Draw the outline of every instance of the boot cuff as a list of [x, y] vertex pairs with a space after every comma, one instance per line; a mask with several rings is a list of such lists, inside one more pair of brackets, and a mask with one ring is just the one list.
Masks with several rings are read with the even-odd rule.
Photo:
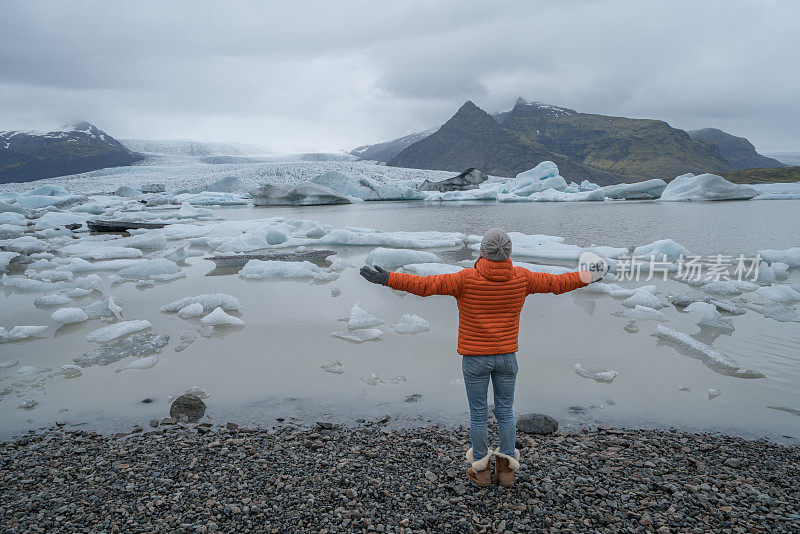
[[514, 457], [501, 453], [500, 454], [499, 448], [494, 451], [494, 455], [498, 457], [505, 458], [509, 461], [508, 462], [509, 468], [513, 471], [517, 471], [520, 466], [519, 462], [520, 454], [518, 449], [514, 449]]
[[466, 460], [470, 463], [472, 467], [476, 472], [485, 470], [488, 466], [490, 459], [493, 454], [492, 450], [490, 448], [485, 457], [477, 461], [474, 460], [473, 451], [471, 447], [466, 454]]

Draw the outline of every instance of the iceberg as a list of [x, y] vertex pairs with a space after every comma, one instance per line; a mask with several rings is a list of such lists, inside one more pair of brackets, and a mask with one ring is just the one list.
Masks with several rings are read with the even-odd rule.
[[426, 320], [416, 315], [410, 314], [405, 314], [391, 327], [397, 334], [412, 334], [430, 331], [430, 323]]
[[328, 188], [342, 195], [372, 201], [381, 199], [376, 191], [377, 184], [371, 180], [364, 178], [359, 179], [353, 178], [337, 171], [329, 171], [312, 179], [311, 182]]
[[348, 204], [352, 202], [350, 198], [322, 185], [310, 182], [302, 182], [288, 189], [269, 184], [250, 191], [255, 206], [290, 205], [317, 205], [340, 204]]
[[730, 200], [748, 200], [758, 195], [760, 191], [748, 186], [734, 184], [717, 175], [707, 173], [695, 176], [692, 172], [674, 178], [663, 191], [661, 197], [661, 201], [707, 201]]
[[422, 263], [436, 263], [441, 261], [437, 255], [429, 252], [419, 251], [404, 249], [376, 248], [367, 255], [365, 262], [368, 265], [378, 265], [386, 269], [395, 269], [409, 264]]
[[800, 267], [800, 247], [794, 247], [782, 250], [768, 249], [757, 251], [763, 260], [772, 263], [776, 262], [785, 264], [789, 267]]
[[147, 356], [149, 357], [140, 358], [124, 366], [116, 368], [114, 373], [118, 373], [127, 370], [144, 370], [149, 369], [155, 366], [159, 361], [159, 356]]
[[771, 285], [758, 288], [754, 292], [754, 294], [758, 295], [760, 298], [783, 304], [789, 304], [800, 301], [800, 294], [789, 285], [771, 284]]
[[640, 182], [616, 184], [602, 187], [605, 197], [616, 199], [632, 200], [635, 199], [656, 199], [660, 198], [667, 185], [666, 181], [659, 179], [651, 179]]
[[187, 202], [183, 202], [180, 208], [176, 213], [176, 216], [181, 219], [194, 219], [206, 217], [212, 217], [213, 213], [211, 210], [203, 208], [194, 208], [191, 204]]
[[381, 200], [389, 201], [412, 200], [420, 200], [425, 198], [425, 195], [419, 192], [415, 189], [406, 185], [398, 184], [378, 184], [376, 191]]
[[[0, 343], [12, 342], [22, 340], [31, 337], [40, 332], [47, 329], [47, 326], [14, 326], [11, 330], [7, 330], [3, 327], [0, 327]], [[20, 368], [18, 372], [22, 370], [24, 368]]]
[[61, 264], [54, 270], [61, 271], [82, 272], [105, 271], [117, 271], [121, 269], [131, 267], [147, 261], [143, 259], [115, 259], [102, 261], [90, 262], [84, 259], [75, 257], [67, 258], [67, 262]]
[[264, 261], [251, 258], [239, 273], [239, 277], [247, 279], [305, 279], [309, 278], [321, 281], [332, 281], [339, 277], [338, 273], [327, 271], [317, 265], [307, 261], [296, 262], [268, 260]]
[[81, 367], [86, 368], [94, 365], [105, 366], [128, 357], [135, 356], [139, 358], [149, 356], [158, 352], [169, 343], [169, 336], [150, 333], [141, 333], [126, 337], [114, 343], [105, 344], [91, 350], [72, 360]]
[[550, 188], [541, 192], [533, 193], [527, 196], [522, 196], [515, 193], [507, 193], [498, 195], [497, 198], [500, 202], [570, 202], [593, 201], [605, 201], [605, 196], [602, 190], [598, 189], [586, 191], [560, 191], [556, 189]]
[[131, 278], [147, 278], [160, 275], [173, 274], [179, 272], [180, 268], [173, 262], [165, 258], [153, 258], [145, 261], [136, 265], [122, 269], [117, 273], [121, 276]]
[[38, 308], [50, 308], [63, 305], [71, 302], [72, 299], [62, 294], [57, 293], [53, 294], [35, 298], [34, 302], [34, 306]]
[[74, 283], [77, 289], [88, 290], [93, 290], [97, 288], [102, 282], [102, 278], [96, 274], [90, 274], [84, 277], [79, 277], [74, 279]]
[[344, 340], [356, 343], [361, 343], [365, 341], [375, 340], [384, 334], [380, 329], [374, 328], [365, 328], [363, 329], [348, 331], [332, 332], [331, 335]]
[[210, 311], [220, 306], [225, 311], [238, 311], [241, 305], [239, 299], [230, 295], [222, 293], [215, 293], [213, 294], [203, 294], [192, 297], [183, 298], [161, 307], [160, 311], [166, 313], [174, 313], [191, 304], [196, 303], [200, 303], [205, 311]]
[[14, 213], [23, 214], [27, 213], [27, 209], [21, 205], [13, 204], [0, 200], [0, 213]]
[[590, 370], [583, 368], [581, 364], [577, 363], [573, 367], [575, 373], [582, 377], [591, 379], [597, 381], [595, 382], [611, 383], [618, 374], [618, 372], [614, 370]]
[[205, 312], [203, 305], [198, 302], [190, 304], [185, 307], [180, 309], [177, 313], [178, 317], [182, 319], [186, 319], [195, 318], [201, 317]]
[[210, 313], [201, 319], [201, 324], [208, 326], [244, 326], [245, 322], [238, 318], [225, 313], [221, 307], [217, 307]]
[[70, 324], [79, 323], [87, 320], [88, 316], [82, 308], [67, 307], [66, 308], [62, 308], [52, 313], [51, 318], [56, 322], [62, 324]]
[[129, 321], [124, 321], [104, 327], [87, 334], [86, 339], [92, 342], [106, 343], [137, 332], [151, 328], [152, 326], [150, 322], [146, 320], [133, 320]]
[[122, 185], [113, 193], [117, 196], [129, 198], [137, 197], [141, 195], [141, 191], [128, 186]]
[[373, 316], [364, 309], [360, 308], [357, 302], [352, 308], [348, 320], [348, 330], [356, 330], [378, 326], [384, 323], [384, 320]]
[[20, 254], [16, 252], [10, 252], [0, 251], [0, 273], [4, 273], [7, 269], [8, 266], [13, 259], [17, 258]]
[[403, 231], [391, 232], [384, 232], [368, 229], [352, 229], [343, 228], [332, 230], [313, 242], [313, 244], [332, 245], [377, 246], [399, 248], [439, 248], [463, 246], [463, 234], [431, 231], [427, 232], [407, 232]]
[[532, 169], [517, 174], [515, 178], [507, 181], [501, 189], [502, 193], [512, 193], [518, 196], [528, 196], [534, 193], [540, 193], [548, 189], [553, 189], [557, 191], [564, 191], [567, 187], [566, 180], [560, 175], [556, 164], [550, 161], [543, 161]]
[[724, 354], [710, 346], [699, 341], [686, 334], [658, 325], [656, 336], [662, 339], [666, 340], [700, 360], [708, 367], [714, 371], [724, 375], [733, 376], [743, 378], [764, 378], [763, 374], [755, 371], [749, 370], [742, 371], [738, 365]]
[[700, 326], [714, 328], [729, 332], [733, 331], [734, 327], [730, 318], [724, 317], [721, 314], [713, 304], [706, 302], [694, 302], [685, 308], [685, 312], [699, 312], [701, 315], [701, 320], [697, 324]]
[[111, 245], [118, 246], [129, 247], [141, 249], [154, 250], [164, 250], [167, 246], [167, 239], [164, 230], [151, 230], [136, 234], [129, 237], [118, 239], [111, 241]]
[[84, 224], [88, 216], [80, 213], [64, 212], [47, 212], [35, 221], [34, 230], [43, 230], [70, 225], [76, 224], [80, 226]]
[[57, 291], [69, 288], [70, 284], [62, 281], [56, 282], [51, 282], [43, 281], [27, 278], [20, 276], [15, 276], [11, 277], [4, 273], [0, 281], [4, 286], [16, 289], [23, 292], [40, 292]]
[[46, 241], [38, 239], [32, 236], [25, 236], [11, 239], [0, 240], [0, 247], [6, 251], [28, 254], [46, 252], [51, 248], [50, 244]]
[[662, 239], [650, 244], [637, 247], [632, 251], [632, 256], [637, 257], [652, 257], [657, 261], [666, 259], [666, 261], [674, 262], [678, 260], [680, 256], [687, 257], [691, 255], [690, 251], [681, 245], [670, 239]]
[[142, 251], [135, 248], [115, 246], [90, 242], [82, 242], [63, 247], [60, 251], [66, 254], [87, 260], [129, 259], [143, 257]]
[[633, 309], [625, 310], [621, 312], [615, 312], [613, 315], [635, 320], [669, 321], [668, 320], [667, 316], [662, 312], [656, 309], [636, 304]]
[[755, 291], [759, 286], [753, 283], [747, 281], [729, 280], [718, 280], [701, 285], [701, 290], [707, 293], [714, 295], [732, 296], [739, 295], [745, 291]]
[[13, 212], [4, 212], [0, 208], [0, 224], [8, 224], [18, 226], [28, 226], [28, 219], [23, 215], [19, 213]]
[[629, 297], [622, 302], [623, 306], [636, 309], [636, 306], [641, 306], [657, 310], [664, 306], [660, 300], [649, 291], [643, 288], [637, 288], [634, 292], [632, 296]]

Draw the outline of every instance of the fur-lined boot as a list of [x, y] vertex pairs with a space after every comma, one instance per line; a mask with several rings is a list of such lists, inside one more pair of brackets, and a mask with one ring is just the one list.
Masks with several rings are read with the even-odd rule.
[[519, 462], [520, 454], [516, 448], [514, 451], [514, 457], [500, 453], [499, 448], [494, 451], [495, 461], [495, 470], [494, 474], [497, 481], [501, 486], [506, 487], [512, 486], [514, 483], [514, 472], [518, 470], [520, 466]]
[[467, 470], [467, 478], [476, 484], [481, 487], [487, 487], [492, 484], [491, 475], [491, 468], [490, 461], [493, 454], [490, 448], [486, 456], [476, 462], [473, 456], [473, 450], [471, 447], [466, 454], [466, 459], [471, 465]]

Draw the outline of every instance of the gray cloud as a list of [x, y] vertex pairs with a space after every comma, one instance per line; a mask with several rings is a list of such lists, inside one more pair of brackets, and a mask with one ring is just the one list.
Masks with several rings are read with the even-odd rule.
[[338, 149], [397, 136], [440, 124], [467, 98], [491, 112], [509, 109], [517, 95], [590, 112], [662, 119], [684, 129], [713, 126], [750, 138], [761, 150], [800, 150], [799, 48], [800, 9], [794, 1], [724, 1], [700, 2], [580, 1], [546, 2], [510, 1], [372, 2], [343, 0], [339, 2], [37, 2], [0, 2], [0, 128], [40, 128], [83, 117], [119, 137], [186, 138], [256, 142], [281, 150]]

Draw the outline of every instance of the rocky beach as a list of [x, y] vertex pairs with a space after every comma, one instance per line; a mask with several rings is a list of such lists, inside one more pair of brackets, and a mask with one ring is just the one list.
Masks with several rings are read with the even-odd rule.
[[450, 427], [393, 428], [389, 416], [344, 427], [323, 420], [310, 427], [280, 422], [270, 429], [241, 427], [233, 423], [179, 423], [169, 418], [124, 433], [108, 434], [57, 426], [0, 443], [0, 529], [4, 532], [314, 532], [570, 532], [796, 532], [800, 527], [800, 449], [763, 440], [751, 441], [715, 434], [692, 434], [669, 430], [631, 430], [600, 427], [572, 432], [561, 430], [546, 436], [518, 433], [521, 467], [514, 487], [480, 489], [469, 484], [464, 476], [468, 430]]

